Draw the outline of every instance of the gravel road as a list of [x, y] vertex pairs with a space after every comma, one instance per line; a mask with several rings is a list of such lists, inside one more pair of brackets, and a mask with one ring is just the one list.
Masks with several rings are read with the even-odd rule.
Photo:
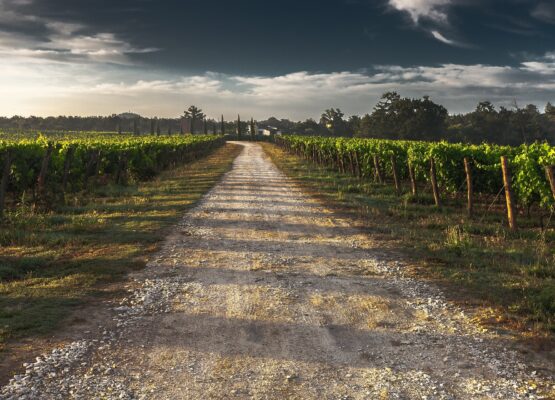
[[305, 194], [274, 166], [258, 144], [241, 143], [244, 149], [231, 170], [175, 228], [160, 251], [142, 272], [133, 275], [128, 296], [110, 312], [113, 316], [97, 338], [87, 338], [28, 362], [25, 373], [14, 377], [0, 392], [1, 399], [424, 399], [529, 399], [552, 398], [555, 388], [551, 374], [554, 366], [538, 357], [522, 354], [513, 342], [476, 326], [459, 308], [446, 302], [439, 288], [404, 276], [403, 263], [382, 249], [367, 236]]

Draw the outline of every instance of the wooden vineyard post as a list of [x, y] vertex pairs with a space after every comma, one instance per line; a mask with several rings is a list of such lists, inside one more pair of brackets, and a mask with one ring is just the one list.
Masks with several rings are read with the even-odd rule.
[[378, 157], [375, 155], [374, 154], [373, 158], [375, 173], [375, 177], [380, 184], [384, 184], [384, 180], [382, 172], [380, 166]]
[[467, 207], [468, 215], [471, 216], [473, 215], [473, 193], [472, 172], [470, 162], [466, 156], [464, 159], [464, 166], [466, 175], [467, 193]]
[[514, 203], [514, 199], [512, 191], [511, 183], [511, 175], [508, 162], [506, 156], [501, 156], [501, 161], [505, 193], [507, 207], [507, 211], [509, 227], [513, 231], [517, 229], [516, 223], [516, 219]]
[[358, 154], [359, 153], [355, 152], [355, 161], [356, 165], [357, 177], [361, 178], [362, 177], [362, 173], [361, 166], [359, 161]]
[[411, 187], [412, 195], [415, 196], [417, 195], [417, 187], [415, 173], [415, 172], [409, 161], [408, 166], [409, 175], [411, 183]]
[[67, 182], [68, 184], [70, 170], [73, 157], [75, 149], [72, 145], [67, 150], [65, 157], [64, 163], [64, 167], [62, 181], [62, 191], [65, 192], [67, 187]]
[[42, 161], [41, 167], [37, 181], [37, 188], [38, 198], [42, 200], [44, 197], [46, 178], [47, 173], [49, 164], [53, 151], [53, 147], [52, 143], [49, 143], [45, 154]]
[[391, 156], [392, 170], [394, 181], [394, 183], [397, 195], [400, 195], [401, 193], [401, 189], [399, 180], [398, 175], [396, 160], [394, 155]]
[[84, 185], [86, 186], [88, 182], [90, 177], [97, 174], [98, 170], [98, 163], [100, 154], [99, 150], [96, 150], [91, 153], [90, 158], [87, 165], [84, 180]]
[[11, 171], [11, 154], [8, 150], [5, 154], [4, 163], [2, 170], [2, 174], [0, 184], [0, 219], [3, 218], [5, 202], [5, 197], [9, 178]]
[[349, 160], [351, 175], [355, 176], [355, 167], [353, 153], [351, 152], [348, 153], [349, 157]]
[[346, 171], [344, 163], [343, 155], [339, 155], [338, 153], [337, 157], [338, 159], [339, 169], [341, 173], [346, 173]]
[[127, 172], [128, 160], [128, 156], [125, 152], [124, 154], [120, 155], [115, 181], [116, 184], [127, 185]]
[[553, 196], [555, 201], [555, 166], [545, 166], [546, 174], [548, 178]]
[[432, 157], [430, 160], [430, 174], [431, 180], [434, 199], [436, 207], [440, 207], [441, 205], [440, 197], [439, 192], [437, 181], [436, 169], [435, 165], [435, 161]]

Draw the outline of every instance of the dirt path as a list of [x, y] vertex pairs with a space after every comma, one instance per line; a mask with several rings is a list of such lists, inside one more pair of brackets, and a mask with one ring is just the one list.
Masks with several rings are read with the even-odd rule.
[[2, 397], [54, 398], [253, 399], [417, 399], [546, 398], [554, 383], [548, 376], [554, 367], [528, 355], [526, 363], [513, 344], [472, 324], [459, 309], [446, 303], [437, 289], [402, 276], [403, 264], [393, 261], [368, 238], [303, 193], [270, 162], [257, 144], [242, 144], [246, 147], [234, 164], [234, 168], [176, 228], [163, 249], [144, 271], [135, 276], [135, 282], [125, 303], [113, 309], [114, 318], [100, 338], [82, 340], [27, 365], [27, 374], [15, 378], [2, 392]]

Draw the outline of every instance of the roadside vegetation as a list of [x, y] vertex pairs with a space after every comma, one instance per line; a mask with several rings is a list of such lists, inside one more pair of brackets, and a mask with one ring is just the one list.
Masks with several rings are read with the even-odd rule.
[[413, 273], [438, 281], [447, 287], [446, 294], [454, 300], [478, 310], [475, 316], [481, 323], [501, 329], [509, 327], [536, 335], [555, 331], [555, 222], [552, 215], [533, 209], [529, 217], [519, 215], [519, 230], [513, 233], [508, 227], [504, 204], [489, 197], [476, 202], [473, 217], [467, 216], [465, 196], [451, 196], [443, 201], [440, 207], [434, 207], [434, 199], [429, 187], [420, 186], [416, 196], [411, 193], [409, 181], [402, 181], [402, 194], [399, 196], [392, 182], [378, 183], [370, 177], [357, 177], [328, 166], [320, 165], [290, 153], [273, 144], [264, 143], [264, 148], [275, 163], [307, 190], [329, 204], [349, 213], [370, 230], [375, 238], [382, 241], [384, 247], [405, 254]]
[[0, 229], [0, 349], [4, 349], [8, 340], [51, 332], [67, 319], [76, 306], [92, 300], [112, 295], [108, 284], [121, 280], [129, 272], [143, 267], [147, 256], [156, 250], [166, 234], [166, 228], [176, 223], [187, 209], [201, 198], [229, 168], [240, 150], [239, 146], [228, 144], [215, 150], [205, 158], [182, 165], [176, 165], [147, 181], [126, 182], [126, 186], [113, 183], [91, 185], [88, 189], [67, 195], [64, 203], [52, 203], [48, 210], [37, 210], [31, 202], [26, 203], [24, 199], [7, 211]]

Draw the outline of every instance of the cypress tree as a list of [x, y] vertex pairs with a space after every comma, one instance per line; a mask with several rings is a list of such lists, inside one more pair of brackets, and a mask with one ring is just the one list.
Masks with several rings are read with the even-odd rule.
[[157, 136], [160, 136], [161, 135], [161, 131], [159, 123], [157, 125]]
[[224, 135], [225, 135], [225, 124], [224, 117], [222, 114], [221, 119], [221, 125], [220, 130], [221, 128], [221, 134]]
[[255, 124], [253, 119], [251, 116], [250, 127], [251, 133], [251, 137], [254, 138], [255, 136]]
[[238, 115], [237, 124], [237, 135], [240, 140], [241, 137], [241, 124], [240, 115]]
[[204, 118], [203, 121], [203, 131], [205, 135], [208, 133], [208, 127], [206, 118]]
[[151, 135], [154, 135], [155, 131], [155, 119], [153, 119], [155, 118], [151, 119], [151, 127], [150, 131]]

